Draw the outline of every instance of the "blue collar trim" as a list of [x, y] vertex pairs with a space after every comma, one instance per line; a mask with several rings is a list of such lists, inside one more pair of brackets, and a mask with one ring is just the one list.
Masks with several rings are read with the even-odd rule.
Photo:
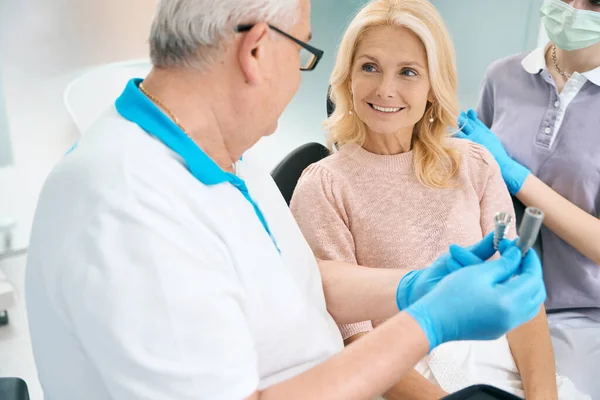
[[139, 84], [143, 81], [139, 77], [129, 81], [120, 97], [116, 100], [115, 105], [118, 112], [122, 117], [136, 124], [145, 131], [154, 136], [182, 158], [191, 174], [198, 180], [206, 185], [215, 185], [225, 183], [229, 183], [236, 187], [252, 205], [257, 216], [279, 252], [277, 245], [264, 216], [256, 203], [251, 197], [244, 181], [234, 174], [225, 171], [221, 168], [197, 145], [139, 89]]
[[198, 180], [207, 185], [214, 185], [226, 182], [236, 183], [242, 180], [238, 177], [222, 169], [203, 151], [168, 117], [149, 99], [138, 89], [142, 79], [135, 78], [129, 81], [120, 97], [116, 101], [116, 109], [124, 118], [139, 125], [142, 129], [156, 137], [172, 150], [180, 155], [185, 162], [188, 169]]

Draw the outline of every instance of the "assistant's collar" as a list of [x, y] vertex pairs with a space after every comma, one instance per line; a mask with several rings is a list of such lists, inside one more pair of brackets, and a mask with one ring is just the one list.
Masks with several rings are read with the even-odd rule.
[[[538, 74], [547, 69], [546, 60], [546, 54], [548, 50], [552, 43], [548, 43], [546, 46], [537, 48], [524, 58], [521, 63], [523, 67], [528, 73], [533, 74]], [[581, 74], [590, 81], [597, 86], [600, 86], [600, 66], [594, 69]]]
[[115, 103], [117, 111], [126, 119], [140, 126], [143, 130], [156, 137], [183, 159], [188, 169], [198, 180], [207, 185], [214, 185], [229, 182], [236, 186], [244, 182], [235, 175], [225, 171], [220, 167], [201, 149], [168, 117], [147, 97], [138, 88], [143, 79], [135, 78], [129, 81], [122, 93]]

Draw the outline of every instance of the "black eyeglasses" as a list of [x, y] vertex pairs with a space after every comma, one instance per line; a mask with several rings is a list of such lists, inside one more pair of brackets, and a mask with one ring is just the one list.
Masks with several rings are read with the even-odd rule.
[[[274, 26], [269, 25], [270, 28], [301, 46], [300, 57], [301, 65], [299, 70], [306, 71], [311, 71], [315, 69], [318, 63], [323, 56], [324, 52], [300, 40], [299, 40]], [[236, 32], [246, 32], [252, 29], [255, 25], [240, 25], [236, 27]]]

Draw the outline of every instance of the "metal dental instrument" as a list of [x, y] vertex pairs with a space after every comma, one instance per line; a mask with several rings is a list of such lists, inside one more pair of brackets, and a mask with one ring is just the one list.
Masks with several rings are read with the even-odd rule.
[[518, 232], [519, 237], [517, 245], [521, 251], [523, 256], [527, 253], [531, 246], [535, 243], [542, 225], [544, 217], [544, 213], [540, 209], [533, 207], [527, 207], [524, 213]]
[[498, 250], [499, 243], [502, 241], [508, 230], [512, 221], [512, 216], [505, 212], [500, 212], [495, 215], [494, 218], [495, 232], [494, 230], [493, 245], [495, 250]]

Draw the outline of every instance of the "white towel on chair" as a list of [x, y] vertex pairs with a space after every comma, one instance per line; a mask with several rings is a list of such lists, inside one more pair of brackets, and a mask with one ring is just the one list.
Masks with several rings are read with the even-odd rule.
[[[431, 382], [437, 384], [448, 393], [452, 393], [470, 386], [478, 384], [487, 384], [524, 398], [523, 386], [521, 378], [511, 352], [506, 335], [494, 341], [470, 341], [452, 342], [444, 344], [435, 349], [414, 368]], [[557, 383], [560, 400], [592, 400], [589, 396], [582, 394], [567, 377], [557, 376]]]

